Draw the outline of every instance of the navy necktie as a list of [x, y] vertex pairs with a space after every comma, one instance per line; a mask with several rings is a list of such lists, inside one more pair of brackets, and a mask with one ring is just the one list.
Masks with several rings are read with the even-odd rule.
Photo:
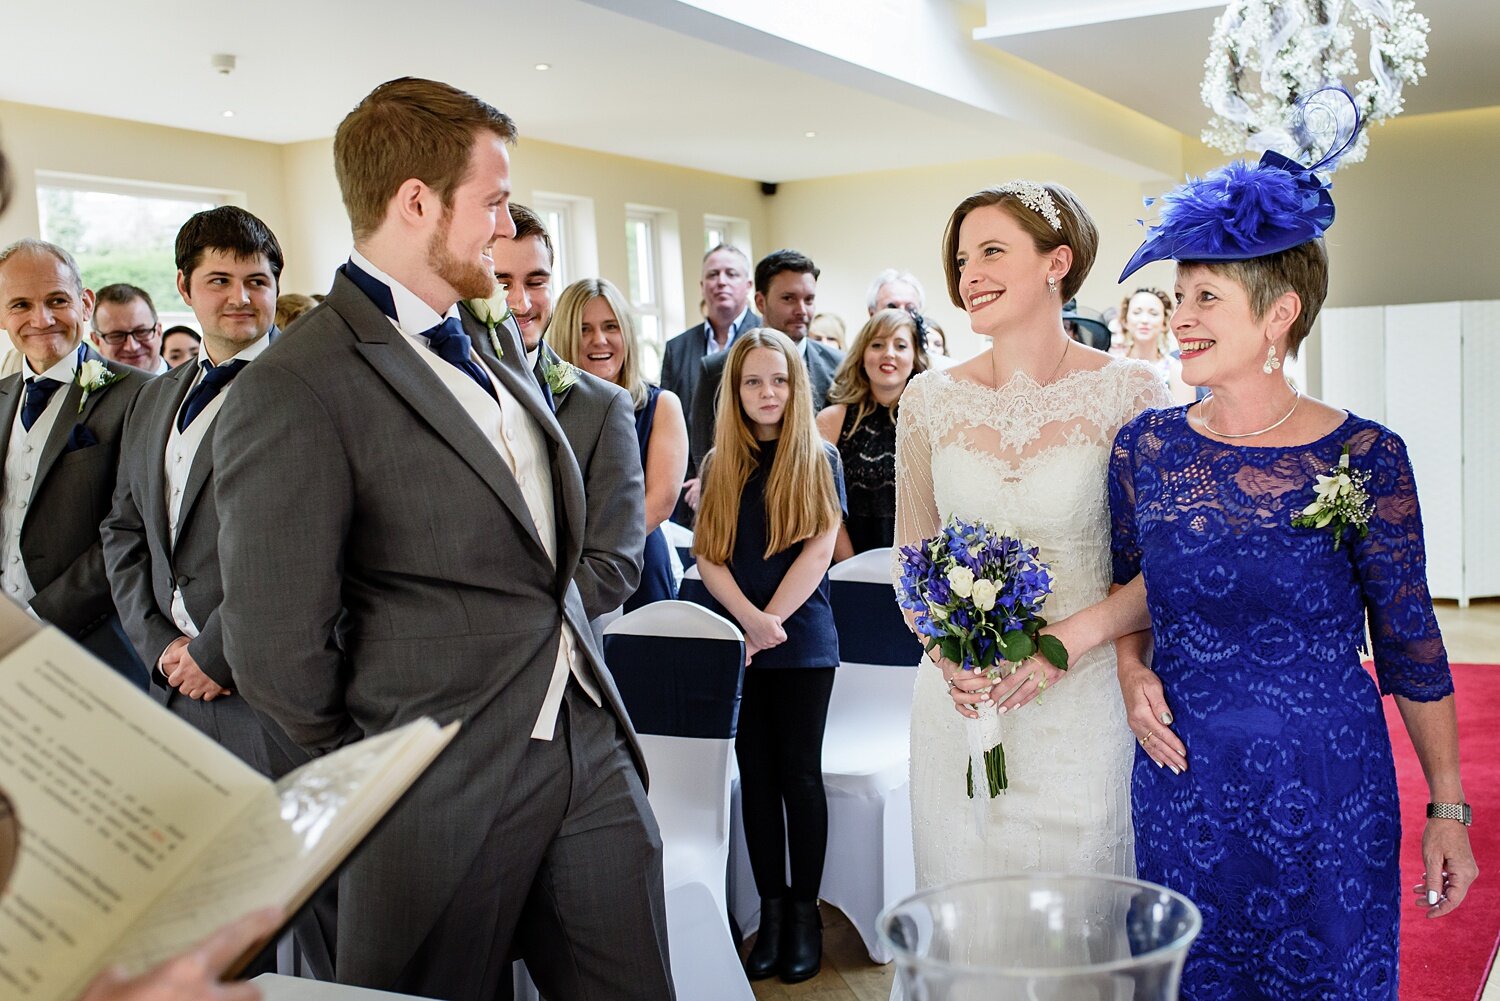
[[185, 431], [192, 422], [223, 390], [248, 363], [244, 360], [232, 360], [216, 367], [206, 360], [201, 363], [205, 370], [198, 384], [189, 392], [177, 422], [179, 432]]
[[497, 396], [485, 368], [471, 358], [471, 340], [463, 330], [461, 320], [456, 317], [448, 317], [436, 326], [423, 332], [422, 336], [427, 340], [430, 347], [440, 358], [460, 369], [482, 387], [492, 398]]
[[39, 377], [32, 377], [26, 381], [25, 395], [20, 414], [23, 428], [28, 432], [44, 411], [55, 392], [63, 387], [63, 383], [54, 379]]

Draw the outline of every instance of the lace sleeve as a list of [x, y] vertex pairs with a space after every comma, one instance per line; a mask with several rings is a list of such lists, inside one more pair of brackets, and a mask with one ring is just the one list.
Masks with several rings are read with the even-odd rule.
[[1368, 487], [1375, 504], [1367, 537], [1354, 543], [1353, 556], [1368, 617], [1377, 676], [1381, 693], [1399, 695], [1415, 701], [1436, 701], [1454, 692], [1452, 678], [1428, 588], [1424, 538], [1414, 478], [1404, 442], [1396, 435], [1383, 429], [1363, 458], [1354, 453], [1350, 457], [1372, 473]]
[[1123, 426], [1116, 436], [1112, 447], [1109, 468], [1108, 487], [1111, 521], [1112, 580], [1116, 584], [1127, 584], [1140, 573], [1141, 553], [1136, 531], [1136, 509], [1134, 475], [1135, 421]]
[[901, 573], [897, 554], [902, 546], [936, 535], [941, 526], [935, 496], [932, 466], [932, 436], [927, 395], [932, 386], [931, 377], [920, 377], [910, 383], [902, 396], [898, 414], [895, 457], [896, 519], [891, 571], [893, 583], [899, 585]]
[[1126, 408], [1121, 420], [1122, 426], [1146, 410], [1167, 408], [1175, 405], [1170, 389], [1155, 370], [1148, 363], [1137, 361], [1130, 364], [1126, 386], [1127, 397]]

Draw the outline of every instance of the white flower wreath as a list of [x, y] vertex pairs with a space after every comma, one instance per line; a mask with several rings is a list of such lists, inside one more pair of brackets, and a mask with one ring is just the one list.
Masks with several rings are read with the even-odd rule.
[[[1296, 158], [1301, 144], [1293, 136], [1291, 119], [1296, 101], [1357, 72], [1358, 60], [1354, 44], [1354, 26], [1369, 31], [1371, 78], [1360, 80], [1351, 91], [1364, 124], [1391, 118], [1402, 111], [1402, 87], [1426, 75], [1429, 21], [1415, 10], [1414, 0], [1231, 0], [1215, 25], [1201, 89], [1202, 102], [1214, 112], [1202, 141], [1227, 153], [1272, 149]], [[1363, 160], [1369, 139], [1364, 128], [1342, 162]]]

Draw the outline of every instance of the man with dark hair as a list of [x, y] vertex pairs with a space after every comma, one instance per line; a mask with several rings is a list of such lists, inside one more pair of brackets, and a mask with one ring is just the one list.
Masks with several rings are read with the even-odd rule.
[[[758, 262], [755, 269], [755, 306], [764, 318], [763, 326], [782, 332], [795, 343], [807, 366], [815, 413], [824, 408], [828, 391], [843, 356], [837, 350], [807, 337], [808, 327], [815, 313], [816, 282], [821, 272], [809, 257], [795, 250], [783, 249], [772, 252]], [[692, 398], [690, 433], [691, 456], [695, 468], [713, 445], [716, 417], [715, 408], [727, 353], [722, 352], [703, 358], [699, 379]], [[696, 504], [696, 492], [689, 492], [690, 502]]]
[[[575, 578], [586, 613], [591, 619], [620, 607], [639, 585], [645, 544], [644, 477], [636, 434], [632, 398], [627, 390], [580, 370], [571, 386], [553, 393], [545, 373], [562, 362], [542, 338], [551, 316], [551, 270], [554, 264], [552, 245], [542, 220], [528, 207], [513, 203], [508, 208], [517, 233], [512, 239], [496, 239], [491, 249], [497, 283], [505, 287], [507, 305], [519, 328], [527, 366], [542, 393], [549, 397], [582, 474], [587, 508], [583, 549]], [[500, 363], [487, 328], [467, 306], [461, 309], [465, 329], [478, 352]]]
[[152, 375], [163, 374], [169, 367], [161, 355], [161, 325], [149, 294], [144, 289], [125, 283], [106, 285], [95, 292], [91, 339], [101, 355], [113, 361], [133, 367]]
[[337, 975], [343, 983], [455, 1001], [509, 996], [510, 960], [519, 953], [544, 995], [554, 998], [671, 999], [660, 836], [645, 795], [641, 759], [627, 715], [593, 640], [574, 577], [585, 542], [586, 497], [571, 447], [525, 365], [523, 348], [509, 324], [494, 325], [500, 362], [474, 350], [457, 307], [461, 299], [488, 299], [496, 288], [490, 246], [511, 237], [508, 118], [481, 100], [445, 84], [407, 78], [376, 87], [339, 125], [334, 142], [335, 165], [355, 242], [324, 303], [242, 374], [216, 423], [214, 455], [224, 589], [221, 624], [236, 693], [271, 716], [298, 744], [317, 754], [426, 716], [464, 724], [455, 739], [372, 833], [341, 873]]
[[93, 310], [93, 294], [84, 288], [76, 265], [65, 249], [37, 240], [22, 240], [0, 251], [0, 319], [22, 359], [21, 371], [0, 381], [0, 453], [4, 459], [0, 514], [0, 582], [5, 594], [86, 647], [138, 686], [146, 687], [146, 673], [123, 633], [105, 572], [98, 524], [108, 510], [116, 478], [121, 429], [130, 402], [148, 378], [136, 369], [105, 359], [81, 341]]
[[[706, 253], [702, 265], [701, 289], [705, 313], [704, 321], [669, 340], [665, 348], [660, 386], [676, 394], [684, 404], [690, 439], [693, 427], [691, 410], [704, 358], [723, 353], [741, 331], [760, 327], [762, 320], [749, 305], [751, 289], [750, 263], [746, 254], [737, 247], [721, 243]], [[683, 491], [697, 496], [696, 459], [691, 456]], [[690, 524], [690, 511], [680, 502], [673, 518]]]

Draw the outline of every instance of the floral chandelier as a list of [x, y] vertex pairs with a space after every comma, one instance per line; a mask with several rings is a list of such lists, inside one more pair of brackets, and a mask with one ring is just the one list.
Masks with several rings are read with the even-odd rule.
[[[1429, 21], [1415, 10], [1414, 0], [1231, 0], [1215, 24], [1200, 97], [1214, 114], [1202, 135], [1203, 142], [1227, 153], [1273, 149], [1293, 158], [1306, 153], [1305, 142], [1293, 136], [1296, 102], [1325, 87], [1336, 86], [1359, 70], [1354, 29], [1369, 32], [1369, 78], [1359, 80], [1350, 90], [1364, 125], [1393, 117], [1402, 111], [1402, 88], [1424, 76]], [[1369, 135], [1363, 128], [1342, 162], [1358, 162], [1364, 158]]]

